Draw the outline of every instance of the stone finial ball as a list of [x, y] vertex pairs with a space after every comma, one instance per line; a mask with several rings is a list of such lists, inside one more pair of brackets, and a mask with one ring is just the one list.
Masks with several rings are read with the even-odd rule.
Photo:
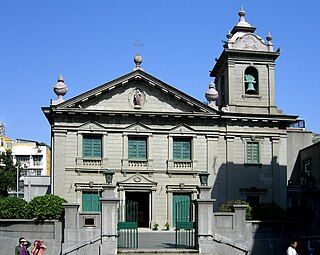
[[142, 56], [140, 54], [136, 54], [134, 58], [134, 61], [137, 66], [141, 66], [140, 65], [142, 62]]

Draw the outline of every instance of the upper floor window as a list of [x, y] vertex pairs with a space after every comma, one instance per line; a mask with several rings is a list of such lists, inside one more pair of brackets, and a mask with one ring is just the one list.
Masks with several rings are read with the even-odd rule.
[[247, 67], [249, 68], [246, 68], [244, 76], [245, 94], [251, 94], [256, 95], [254, 94], [259, 94], [259, 87], [258, 72], [256, 68], [252, 67]]
[[189, 138], [174, 138], [173, 141], [173, 160], [191, 160], [191, 139]]
[[34, 166], [41, 166], [43, 163], [42, 158], [43, 160], [43, 156], [41, 155], [35, 155], [34, 154], [33, 159]]
[[100, 136], [84, 135], [83, 138], [83, 158], [101, 158], [102, 156], [102, 137]]
[[18, 155], [20, 156], [16, 156], [16, 161], [20, 163], [21, 166], [25, 165], [23, 164], [29, 165], [30, 163], [30, 156], [26, 155]]
[[129, 137], [128, 140], [128, 159], [147, 159], [147, 138], [145, 137]]
[[311, 161], [309, 158], [307, 161], [306, 159], [303, 163], [304, 167], [304, 171], [307, 173], [309, 173], [311, 170]]
[[259, 164], [260, 162], [260, 146], [259, 142], [253, 141], [247, 141], [246, 144], [246, 163], [249, 164]]

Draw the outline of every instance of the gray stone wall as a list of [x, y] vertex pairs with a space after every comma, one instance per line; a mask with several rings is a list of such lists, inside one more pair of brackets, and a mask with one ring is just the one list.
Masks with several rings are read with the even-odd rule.
[[288, 130], [288, 140], [287, 153], [288, 157], [287, 164], [287, 180], [289, 181], [290, 179], [294, 180], [295, 179], [299, 179], [300, 166], [298, 165], [300, 164], [298, 155], [300, 150], [312, 144], [312, 140], [313, 136], [312, 132], [304, 131], [300, 130]]
[[32, 244], [29, 249], [30, 253], [33, 246], [34, 240], [42, 240], [47, 247], [45, 254], [50, 255], [55, 255], [60, 254], [61, 248], [62, 236], [62, 223], [57, 221], [46, 221], [42, 224], [37, 224], [32, 220], [14, 220], [7, 219], [3, 220], [0, 220], [0, 235], [1, 255], [10, 255], [14, 254], [15, 246], [18, 245], [18, 241], [20, 237], [23, 237], [30, 241]]
[[[267, 202], [276, 199], [279, 204], [284, 205], [283, 201], [273, 196], [278, 193], [279, 189], [283, 190], [286, 176], [277, 176], [281, 171], [276, 170], [286, 165], [286, 139], [285, 134], [278, 133], [269, 129], [258, 129], [248, 128], [247, 133], [240, 127], [232, 127], [234, 138], [228, 142], [228, 148], [226, 141], [227, 135], [219, 135], [214, 132], [206, 131], [206, 135], [202, 135], [201, 127], [191, 126], [195, 131], [189, 132], [193, 137], [193, 165], [191, 172], [210, 171], [210, 184], [214, 185], [213, 193], [217, 199], [217, 205], [232, 199], [244, 199], [239, 192], [239, 188], [248, 188], [257, 186], [268, 189], [268, 194], [262, 198]], [[99, 169], [113, 169], [116, 173], [114, 177], [115, 183], [128, 178], [121, 173], [125, 167], [126, 152], [127, 148], [125, 134], [138, 134], [130, 130], [128, 132], [124, 125], [120, 125], [117, 132], [106, 123], [106, 127], [103, 131], [106, 135], [103, 141], [103, 157], [102, 166], [91, 170], [95, 171], [78, 172], [77, 167], [82, 168], [80, 159], [82, 154], [81, 150], [82, 144], [81, 138], [83, 133], [92, 133], [101, 134], [100, 130], [95, 126], [93, 131], [82, 129], [67, 132], [63, 142], [66, 146], [62, 154], [59, 150], [55, 155], [57, 163], [54, 170], [55, 180], [55, 194], [62, 196], [71, 202], [81, 203], [76, 196], [75, 183], [91, 182], [104, 184], [104, 178]], [[193, 175], [187, 174], [164, 176], [168, 169], [168, 162], [172, 153], [168, 136], [173, 126], [164, 127], [167, 131], [159, 130], [157, 126], [152, 126], [152, 130], [137, 132], [148, 136], [148, 169], [152, 171], [152, 175], [146, 175], [158, 183], [158, 190], [165, 188], [167, 184], [176, 185], [182, 182], [197, 186], [198, 180]], [[252, 136], [257, 137], [261, 140], [261, 167], [245, 167], [245, 140]], [[226, 186], [227, 182], [233, 183], [233, 189], [225, 193], [232, 185]], [[280, 186], [271, 184], [276, 177]], [[277, 143], [273, 145], [274, 137], [280, 137]], [[137, 171], [143, 173], [143, 169]], [[188, 132], [183, 135], [189, 136]], [[173, 136], [179, 134], [174, 132]]]
[[[104, 245], [109, 248], [101, 247], [101, 219], [100, 213], [82, 213], [78, 211], [79, 205], [70, 203], [65, 205], [66, 215], [64, 229], [62, 227], [62, 223], [57, 221], [46, 221], [42, 224], [37, 224], [32, 220], [0, 220], [0, 235], [1, 255], [10, 255], [14, 253], [14, 249], [17, 244], [20, 237], [24, 237], [32, 242], [37, 239], [42, 240], [48, 248], [45, 253], [49, 255], [66, 254], [78, 255], [95, 254], [115, 254], [117, 242], [114, 235], [116, 230], [115, 225], [111, 222], [116, 222], [116, 218], [111, 217], [117, 213], [114, 206], [110, 206], [110, 201], [115, 207], [119, 200], [110, 198], [103, 201], [107, 202], [106, 206], [104, 227], [105, 236], [109, 238], [110, 242], [104, 239]], [[304, 222], [253, 221], [245, 221], [245, 206], [238, 206], [234, 213], [211, 213], [214, 200], [208, 198], [209, 194], [201, 193], [205, 195], [196, 201], [199, 207], [198, 227], [199, 225], [198, 235], [199, 253], [203, 254], [270, 255], [280, 255], [285, 253], [288, 243], [291, 238], [299, 239]], [[94, 226], [85, 226], [85, 219], [94, 219]], [[114, 188], [112, 187], [111, 194]]]

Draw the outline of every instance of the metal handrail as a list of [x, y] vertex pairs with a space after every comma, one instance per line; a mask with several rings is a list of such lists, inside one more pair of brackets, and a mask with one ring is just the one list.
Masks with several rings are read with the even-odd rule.
[[213, 236], [213, 241], [220, 243], [225, 244], [232, 247], [244, 252], [246, 253], [244, 254], [248, 254], [249, 250], [248, 249], [244, 247], [234, 243], [230, 240], [224, 238], [220, 236], [216, 235], [217, 236], [220, 238], [218, 239], [214, 237]]
[[68, 254], [79, 249], [91, 244], [92, 244], [100, 240], [101, 240], [101, 235], [100, 235], [96, 237], [95, 237], [89, 241], [84, 242], [86, 243], [79, 244], [74, 247], [71, 248], [71, 249], [64, 251], [62, 251], [62, 255]]

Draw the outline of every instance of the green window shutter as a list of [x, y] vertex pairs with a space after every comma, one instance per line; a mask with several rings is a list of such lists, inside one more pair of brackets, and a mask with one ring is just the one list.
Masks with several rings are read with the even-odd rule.
[[129, 138], [128, 143], [128, 158], [131, 159], [146, 159], [147, 157], [147, 142], [146, 138]]
[[191, 158], [191, 143], [190, 139], [174, 139], [173, 142], [173, 160], [190, 160]]
[[101, 158], [102, 156], [102, 138], [98, 136], [84, 136], [83, 139], [83, 157], [86, 158], [95, 158], [93, 157]]
[[247, 142], [247, 163], [259, 163], [260, 158], [259, 143], [257, 142]]
[[82, 211], [100, 211], [100, 196], [98, 193], [88, 192], [83, 192], [82, 195]]

